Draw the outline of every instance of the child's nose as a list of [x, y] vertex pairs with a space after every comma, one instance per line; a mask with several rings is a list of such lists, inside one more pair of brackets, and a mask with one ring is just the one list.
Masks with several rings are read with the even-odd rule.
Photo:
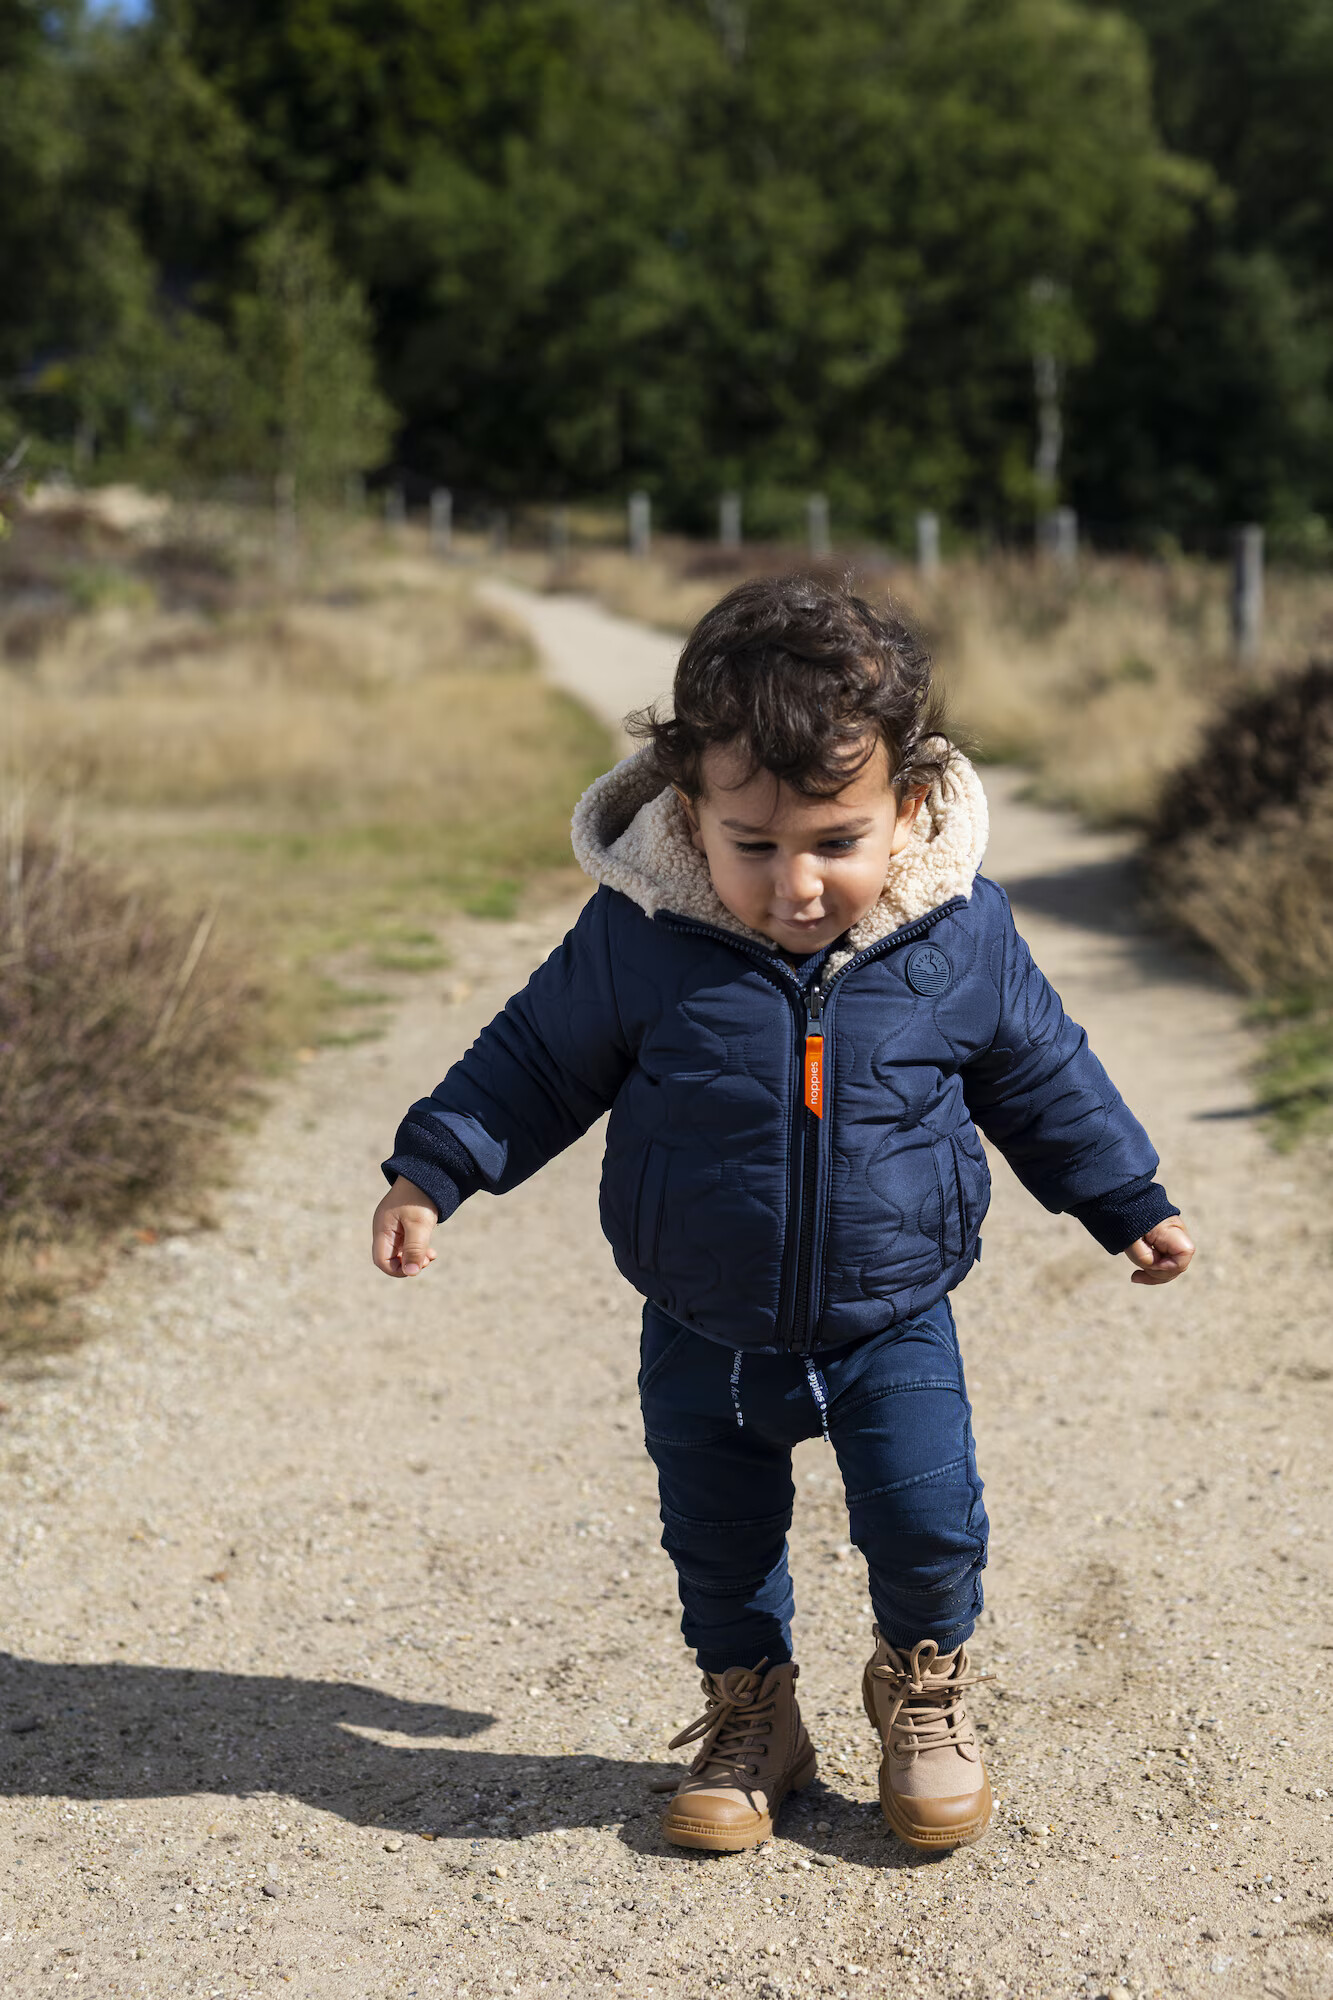
[[815, 857], [807, 855], [785, 857], [779, 868], [777, 883], [777, 894], [782, 901], [798, 908], [819, 899], [822, 893], [822, 872]]

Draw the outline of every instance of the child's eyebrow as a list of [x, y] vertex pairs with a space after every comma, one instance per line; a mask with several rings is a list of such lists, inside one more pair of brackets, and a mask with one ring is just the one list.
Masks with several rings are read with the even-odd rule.
[[[873, 824], [872, 816], [865, 816], [857, 819], [845, 821], [818, 830], [815, 837], [821, 839], [846, 836], [864, 830]], [[723, 828], [752, 836], [772, 837], [770, 828], [765, 826], [754, 826], [730, 819], [721, 822]]]

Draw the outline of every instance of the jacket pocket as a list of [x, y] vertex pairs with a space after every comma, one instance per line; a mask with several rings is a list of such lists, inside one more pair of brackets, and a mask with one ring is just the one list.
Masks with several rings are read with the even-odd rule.
[[932, 1150], [939, 1195], [939, 1215], [938, 1238], [941, 1261], [946, 1268], [958, 1262], [963, 1255], [966, 1229], [959, 1164], [953, 1139], [944, 1139], [935, 1143]]
[[976, 1236], [987, 1209], [990, 1189], [989, 1171], [984, 1156], [977, 1157], [955, 1134], [950, 1143], [953, 1154], [961, 1229], [960, 1253]]
[[635, 1259], [643, 1270], [654, 1270], [657, 1263], [664, 1209], [669, 1156], [663, 1147], [650, 1144], [647, 1148], [639, 1179], [632, 1221], [632, 1237]]

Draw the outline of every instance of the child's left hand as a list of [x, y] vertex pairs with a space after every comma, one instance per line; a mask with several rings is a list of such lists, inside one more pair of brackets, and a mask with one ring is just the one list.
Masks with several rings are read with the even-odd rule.
[[1131, 1283], [1143, 1285], [1162, 1285], [1184, 1273], [1193, 1258], [1195, 1247], [1182, 1221], [1174, 1217], [1166, 1219], [1129, 1247], [1125, 1253], [1138, 1268], [1132, 1274]]

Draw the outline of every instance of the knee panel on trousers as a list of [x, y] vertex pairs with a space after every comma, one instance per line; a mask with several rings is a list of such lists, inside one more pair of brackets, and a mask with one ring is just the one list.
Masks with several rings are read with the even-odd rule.
[[972, 1447], [970, 1412], [961, 1386], [937, 1381], [898, 1389], [874, 1398], [839, 1451], [847, 1487], [851, 1538], [868, 1562], [872, 1603], [885, 1636], [904, 1642], [931, 1635], [944, 1644], [968, 1633], [982, 1604], [981, 1573], [986, 1561], [988, 1525]]

